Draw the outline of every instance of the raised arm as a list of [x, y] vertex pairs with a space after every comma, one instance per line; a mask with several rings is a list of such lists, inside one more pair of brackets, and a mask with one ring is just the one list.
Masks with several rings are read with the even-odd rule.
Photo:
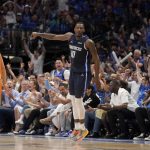
[[142, 83], [142, 76], [140, 72], [140, 69], [137, 62], [136, 64], [136, 71], [137, 75], [138, 83]]
[[24, 49], [28, 56], [31, 58], [32, 53], [31, 53], [27, 44], [25, 40], [23, 40]]
[[65, 41], [69, 40], [73, 34], [74, 33], [69, 32], [64, 34], [58, 34], [60, 35], [48, 33], [43, 33], [33, 32], [32, 34], [32, 38], [40, 37], [48, 40], [52, 40]]
[[143, 100], [142, 104], [145, 106], [150, 103], [150, 89], [146, 94], [145, 92], [145, 96]]
[[35, 0], [35, 1], [31, 8], [31, 13], [33, 13], [38, 3], [38, 0]]
[[17, 82], [17, 78], [11, 68], [10, 64], [7, 64], [6, 66], [10, 75], [11, 75], [16, 82]]
[[44, 47], [43, 42], [41, 47], [42, 51], [42, 55], [45, 55], [46, 51], [45, 46]]
[[5, 1], [7, 2], [3, 3], [3, 6], [7, 6], [6, 5], [11, 3], [14, 4], [14, 2], [9, 0], [10, 1]]

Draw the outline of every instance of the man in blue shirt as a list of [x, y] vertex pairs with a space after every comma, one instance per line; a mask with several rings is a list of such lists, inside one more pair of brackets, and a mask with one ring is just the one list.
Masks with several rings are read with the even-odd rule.
[[12, 128], [14, 124], [14, 108], [16, 104], [16, 99], [18, 96], [19, 92], [13, 89], [13, 85], [12, 81], [8, 80], [6, 84], [5, 83], [4, 90], [2, 92], [2, 106], [0, 106], [0, 132], [5, 132], [3, 131], [8, 130], [10, 131]]

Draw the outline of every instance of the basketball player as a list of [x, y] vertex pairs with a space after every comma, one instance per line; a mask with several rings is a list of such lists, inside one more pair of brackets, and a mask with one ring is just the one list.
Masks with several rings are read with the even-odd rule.
[[100, 88], [99, 75], [99, 69], [100, 63], [96, 48], [94, 42], [86, 35], [84, 35], [85, 29], [84, 23], [82, 22], [77, 22], [74, 28], [74, 30], [75, 34], [69, 32], [64, 34], [59, 35], [48, 33], [41, 33], [33, 32], [32, 35], [33, 38], [39, 37], [44, 38], [49, 40], [53, 40], [68, 41], [69, 43], [69, 48], [71, 52], [71, 66], [69, 84], [69, 88], [70, 98], [72, 101], [73, 115], [75, 124], [75, 128], [73, 132], [72, 133], [72, 137], [75, 137], [75, 140], [79, 141], [83, 139], [88, 134], [88, 130], [86, 129], [85, 128], [84, 123], [85, 113], [85, 109], [83, 104], [83, 100], [82, 98], [86, 89], [86, 87], [90, 84], [91, 78], [91, 72], [90, 68], [91, 60], [91, 55], [95, 65], [95, 82], [97, 86], [98, 90]]

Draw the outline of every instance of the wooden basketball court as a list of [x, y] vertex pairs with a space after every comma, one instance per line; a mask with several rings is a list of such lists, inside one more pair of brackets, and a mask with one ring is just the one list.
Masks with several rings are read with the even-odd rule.
[[86, 139], [80, 143], [74, 142], [69, 139], [65, 138], [46, 137], [42, 136], [18, 136], [10, 135], [12, 136], [4, 135], [0, 135], [0, 150], [150, 150], [150, 140], [149, 142], [139, 141], [133, 142], [133, 140], [118, 140], [98, 139]]

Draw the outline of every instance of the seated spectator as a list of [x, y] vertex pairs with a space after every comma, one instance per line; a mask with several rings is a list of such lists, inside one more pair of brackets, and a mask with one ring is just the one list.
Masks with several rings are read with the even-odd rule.
[[[129, 138], [128, 135], [129, 135], [128, 128], [125, 122], [125, 119], [129, 120], [134, 119], [135, 119], [135, 112], [134, 114], [135, 109], [139, 106], [136, 103], [136, 102], [131, 96], [128, 91], [119, 87], [121, 86], [119, 81], [118, 80], [114, 80], [110, 82], [110, 92], [112, 93], [111, 96], [110, 104], [101, 104], [97, 107], [101, 109], [107, 110], [107, 112], [108, 122], [111, 130], [111, 134], [107, 135], [107, 137], [112, 137], [112, 138], [116, 137], [120, 139], [121, 138]], [[118, 129], [116, 126], [117, 117], [119, 120], [119, 130], [121, 131], [118, 131]]]
[[25, 68], [24, 70], [25, 65], [22, 61], [20, 64], [19, 72], [19, 76], [20, 74], [24, 76], [25, 76]]
[[136, 49], [137, 50], [134, 50], [133, 58], [131, 57], [128, 58], [128, 65], [134, 70], [136, 70], [136, 63], [138, 63], [138, 67], [143, 71], [144, 71], [144, 60], [141, 55], [142, 55], [140, 50]]
[[150, 55], [148, 55], [147, 64], [147, 68], [149, 78], [150, 76]]
[[36, 24], [33, 24], [32, 20], [33, 14], [31, 7], [31, 5], [30, 7], [27, 3], [24, 7], [24, 9], [22, 13], [22, 26], [21, 26], [24, 31], [29, 31], [36, 28]]
[[[16, 104], [22, 106], [26, 103], [25, 99], [26, 101], [26, 97], [27, 99], [30, 93], [29, 88], [29, 84], [28, 80], [23, 80], [21, 83], [21, 92], [20, 92], [16, 101], [18, 103]], [[16, 107], [16, 106], [15, 105], [15, 107]]]
[[9, 73], [13, 78], [14, 82], [15, 86], [14, 84], [14, 89], [20, 92], [20, 86], [21, 82], [25, 79], [25, 76], [23, 74], [19, 74], [19, 75], [17, 78], [16, 76], [13, 71], [12, 72], [11, 65], [9, 64], [7, 64], [7, 68]]
[[128, 86], [130, 89], [130, 93], [132, 97], [133, 97], [136, 101], [139, 95], [139, 90], [141, 83], [141, 81], [138, 77], [137, 72], [133, 72], [131, 76], [131, 78], [132, 80], [128, 82]]
[[58, 95], [59, 94], [53, 91], [54, 90], [49, 90], [53, 96], [53, 102], [58, 104], [58, 105], [52, 112], [52, 109], [49, 113], [49, 116], [47, 118], [43, 119], [42, 119], [39, 121], [43, 124], [52, 124], [57, 128], [58, 134], [55, 136], [61, 136], [66, 135], [66, 137], [68, 132], [71, 128], [71, 110], [70, 112], [71, 105], [69, 96], [68, 91], [67, 84], [62, 83], [59, 85], [59, 89], [61, 93]]
[[33, 74], [33, 65], [31, 61], [28, 61], [28, 67], [27, 72], [27, 76], [29, 76]]
[[15, 107], [17, 102], [16, 101], [17, 97], [18, 99], [18, 93], [19, 95], [18, 91], [14, 90], [13, 87], [13, 82], [10, 80], [8, 80], [4, 86], [4, 90], [2, 92], [2, 106], [0, 108], [0, 132], [9, 131], [11, 131], [14, 127], [14, 107]]
[[[150, 141], [150, 135], [148, 136], [149, 131], [150, 131], [148, 126], [150, 123], [150, 89], [146, 94], [145, 92], [145, 97], [142, 102], [141, 105], [141, 107], [136, 108], [135, 112], [136, 118], [137, 121], [140, 128], [141, 134], [133, 138], [135, 140], [144, 139]], [[146, 122], [145, 118], [146, 119], [148, 120], [147, 124]]]
[[63, 63], [61, 59], [57, 59], [55, 62], [55, 69], [51, 71], [51, 74], [50, 72], [53, 81], [58, 82], [58, 85], [60, 82], [67, 81], [69, 80], [69, 74], [70, 74], [69, 70], [67, 70], [63, 67]]
[[[23, 80], [21, 83], [21, 92], [19, 94], [17, 100], [16, 98], [17, 103], [15, 107], [14, 108], [15, 119], [16, 127], [15, 132], [16, 134], [19, 129], [19, 126], [16, 125], [21, 122], [22, 119], [20, 119], [21, 117], [21, 113], [23, 109], [23, 106], [27, 103], [25, 102], [28, 97], [30, 93], [30, 91], [28, 89], [28, 81], [27, 80]], [[22, 122], [21, 124], [23, 124]]]
[[37, 79], [38, 89], [37, 90], [42, 93], [42, 90], [45, 89], [45, 82], [44, 84], [45, 75], [43, 74], [39, 74], [37, 75]]
[[100, 98], [99, 97], [94, 90], [94, 88], [91, 84], [89, 87], [87, 87], [85, 96], [83, 98], [84, 106], [86, 111], [85, 112], [85, 125], [86, 129], [87, 129], [92, 132], [91, 133], [90, 137], [97, 138], [95, 137], [99, 137], [100, 126], [101, 122], [100, 124], [100, 119], [96, 117], [96, 116], [95, 112], [97, 107], [100, 102]]
[[149, 77], [147, 75], [143, 76], [142, 76], [138, 67], [137, 65], [137, 76], [140, 83], [141, 83], [139, 89], [139, 95], [137, 99], [137, 103], [140, 107], [141, 106], [141, 102], [145, 96], [145, 92], [149, 90], [150, 90], [150, 84]]
[[40, 115], [40, 109], [44, 107], [45, 104], [44, 104], [42, 100], [42, 96], [40, 92], [36, 91], [36, 82], [34, 81], [30, 81], [29, 84], [31, 91], [31, 92], [27, 100], [26, 101], [26, 102], [28, 106], [28, 108], [24, 110], [24, 114], [26, 117], [26, 119], [23, 126], [22, 130], [19, 131], [19, 134], [25, 134], [25, 133], [29, 128], [32, 123], [33, 123], [34, 119]]

